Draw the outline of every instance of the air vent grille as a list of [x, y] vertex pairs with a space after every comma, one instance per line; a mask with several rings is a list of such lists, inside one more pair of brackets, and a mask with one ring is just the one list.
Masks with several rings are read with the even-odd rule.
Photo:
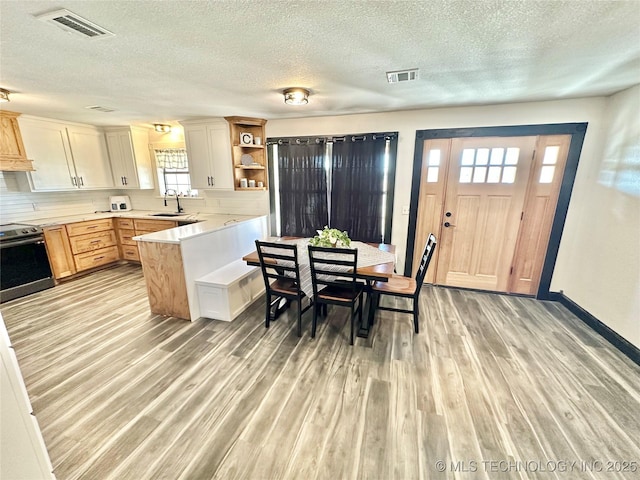
[[386, 72], [388, 83], [396, 83], [408, 81], [416, 81], [419, 77], [419, 69], [415, 68], [415, 69], [402, 70], [398, 71]]
[[96, 105], [94, 106], [90, 106], [84, 107], [87, 109], [108, 113], [116, 111], [117, 110], [110, 108]]
[[79, 35], [85, 38], [98, 38], [108, 36], [114, 36], [113, 33], [78, 15], [65, 9], [63, 9], [35, 16], [39, 20], [53, 24], [65, 31]]

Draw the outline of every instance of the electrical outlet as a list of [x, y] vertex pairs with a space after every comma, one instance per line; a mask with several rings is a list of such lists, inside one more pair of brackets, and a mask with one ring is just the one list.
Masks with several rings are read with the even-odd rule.
[[403, 215], [407, 215], [409, 214], [410, 208], [409, 206], [403, 206], [402, 209], [402, 213]]

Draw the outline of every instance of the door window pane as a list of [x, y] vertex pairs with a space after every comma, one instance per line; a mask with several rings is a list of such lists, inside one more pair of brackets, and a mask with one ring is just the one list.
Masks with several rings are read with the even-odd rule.
[[545, 154], [543, 160], [543, 164], [548, 165], [554, 165], [556, 164], [559, 152], [559, 146], [549, 146], [545, 148]]
[[439, 167], [428, 167], [427, 174], [427, 182], [430, 183], [438, 183]]
[[484, 183], [486, 177], [487, 167], [476, 167], [474, 170], [473, 179], [473, 183]]
[[459, 182], [462, 183], [470, 183], [472, 178], [473, 168], [471, 167], [461, 167], [460, 172], [460, 177]]
[[475, 165], [487, 165], [489, 156], [489, 149], [485, 148], [479, 148], [477, 151], [476, 159], [475, 161]]
[[490, 164], [493, 165], [501, 165], [502, 163], [503, 158], [504, 154], [504, 148], [493, 148], [491, 152], [491, 157]]
[[439, 149], [433, 149], [429, 151], [428, 161], [428, 165], [431, 166], [440, 166], [441, 152]]
[[504, 169], [503, 173], [502, 182], [500, 183], [513, 183], [515, 182], [516, 172], [517, 167], [509, 166], [505, 166]]
[[519, 153], [519, 148], [511, 147], [509, 148], [508, 148], [506, 153], [505, 164], [508, 165], [517, 165], [518, 161]]
[[554, 175], [555, 167], [554, 165], [546, 165], [541, 168], [539, 183], [545, 184], [552, 183]]
[[500, 179], [502, 168], [497, 166], [490, 166], [488, 172], [487, 183], [500, 183]]
[[462, 154], [461, 165], [466, 166], [470, 166], [474, 164], [475, 149], [464, 149]]

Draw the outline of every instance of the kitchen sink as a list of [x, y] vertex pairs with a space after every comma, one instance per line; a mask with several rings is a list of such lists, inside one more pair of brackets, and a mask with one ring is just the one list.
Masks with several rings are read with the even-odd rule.
[[149, 216], [164, 217], [170, 217], [185, 216], [185, 214], [183, 213], [156, 213], [152, 214], [149, 214]]

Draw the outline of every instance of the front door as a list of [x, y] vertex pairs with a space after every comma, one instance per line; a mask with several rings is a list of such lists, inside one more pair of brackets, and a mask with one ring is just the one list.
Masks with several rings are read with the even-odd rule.
[[506, 292], [508, 286], [512, 260], [515, 250], [535, 146], [536, 137], [494, 137], [490, 138], [457, 138], [452, 141], [450, 163], [446, 189], [436, 283], [445, 285]]
[[421, 253], [421, 246], [429, 232], [434, 232], [439, 241], [432, 268], [425, 281], [443, 285], [477, 289], [528, 294], [535, 294], [538, 287], [571, 136], [566, 134], [522, 137], [477, 137], [438, 139], [426, 140], [424, 146], [414, 256], [414, 270]]

